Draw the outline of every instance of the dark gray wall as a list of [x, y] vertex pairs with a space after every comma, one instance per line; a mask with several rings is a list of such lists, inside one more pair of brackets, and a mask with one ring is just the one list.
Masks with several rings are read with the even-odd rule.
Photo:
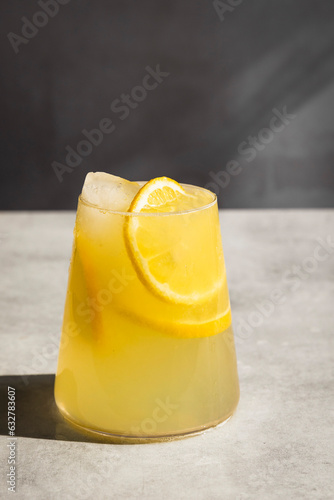
[[[41, 8], [37, 1], [27, 0], [1, 1], [1, 170], [0, 209], [35, 209], [74, 208], [85, 174], [92, 170], [103, 170], [131, 179], [147, 179], [165, 174], [180, 181], [211, 187], [217, 192], [223, 207], [333, 207], [334, 201], [334, 2], [330, 0], [227, 0], [214, 5], [212, 1], [177, 0], [161, 1], [59, 0], [59, 12], [51, 15], [35, 15]], [[103, 118], [111, 118], [114, 128], [73, 170], [64, 173], [60, 182], [52, 166], [56, 162], [65, 165], [66, 147], [75, 148], [84, 138], [82, 130], [96, 128]], [[133, 89], [141, 85], [149, 67], [153, 69], [158, 65], [168, 75], [144, 97], [141, 89]], [[122, 95], [132, 93], [140, 99], [128, 113], [110, 109], [111, 103]], [[23, 16], [43, 26], [34, 31], [24, 31], [22, 40]], [[282, 120], [274, 117], [282, 113], [288, 115]], [[155, 80], [146, 78], [150, 86]]]

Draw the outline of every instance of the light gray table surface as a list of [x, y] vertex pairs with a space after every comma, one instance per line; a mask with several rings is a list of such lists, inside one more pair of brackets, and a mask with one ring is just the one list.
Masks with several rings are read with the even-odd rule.
[[0, 457], [1, 463], [0, 498], [7, 498], [8, 448], [6, 404], [7, 384], [16, 387], [17, 422], [16, 461], [16, 499], [53, 499], [226, 499], [236, 500], [259, 499], [333, 499], [334, 413], [333, 403], [334, 337], [334, 210], [268, 211], [236, 210], [220, 212], [223, 241], [234, 323], [241, 390], [240, 403], [234, 416], [224, 425], [192, 438], [166, 443], [138, 445], [119, 445], [90, 442], [72, 433], [54, 410], [52, 395], [71, 247], [75, 214], [71, 212], [21, 212], [0, 214], [1, 294], [1, 344], [0, 355], [2, 404], [1, 408]]

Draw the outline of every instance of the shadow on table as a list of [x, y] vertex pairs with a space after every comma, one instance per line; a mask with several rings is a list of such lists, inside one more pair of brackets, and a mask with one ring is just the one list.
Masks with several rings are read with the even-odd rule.
[[8, 386], [16, 389], [15, 404], [16, 408], [15, 413], [16, 422], [15, 435], [23, 437], [69, 441], [122, 444], [117, 441], [113, 442], [110, 438], [106, 438], [102, 436], [82, 432], [62, 417], [57, 408], [54, 399], [54, 382], [55, 376], [50, 374], [42, 374], [44, 375], [4, 376], [0, 376], [0, 412], [0, 435], [4, 435], [8, 436], [7, 419]]

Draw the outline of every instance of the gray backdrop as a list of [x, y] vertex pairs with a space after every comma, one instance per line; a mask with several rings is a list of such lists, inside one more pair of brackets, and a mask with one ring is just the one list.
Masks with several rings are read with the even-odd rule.
[[[234, 0], [221, 1], [173, 0], [163, 1], [57, 0], [1, 0], [1, 186], [0, 209], [74, 209], [86, 172], [93, 170], [104, 170], [136, 181], [166, 174], [180, 181], [209, 187], [218, 193], [221, 207], [334, 207], [334, 44], [334, 2], [330, 0]], [[89, 133], [99, 126], [103, 131]]]

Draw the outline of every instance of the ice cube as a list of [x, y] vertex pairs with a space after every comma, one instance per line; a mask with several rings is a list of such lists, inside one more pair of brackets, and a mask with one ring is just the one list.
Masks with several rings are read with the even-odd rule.
[[117, 176], [102, 172], [89, 172], [86, 177], [82, 191], [82, 198], [89, 203], [104, 209], [119, 211], [127, 211], [130, 205], [132, 200], [140, 188], [139, 184], [127, 180]]

